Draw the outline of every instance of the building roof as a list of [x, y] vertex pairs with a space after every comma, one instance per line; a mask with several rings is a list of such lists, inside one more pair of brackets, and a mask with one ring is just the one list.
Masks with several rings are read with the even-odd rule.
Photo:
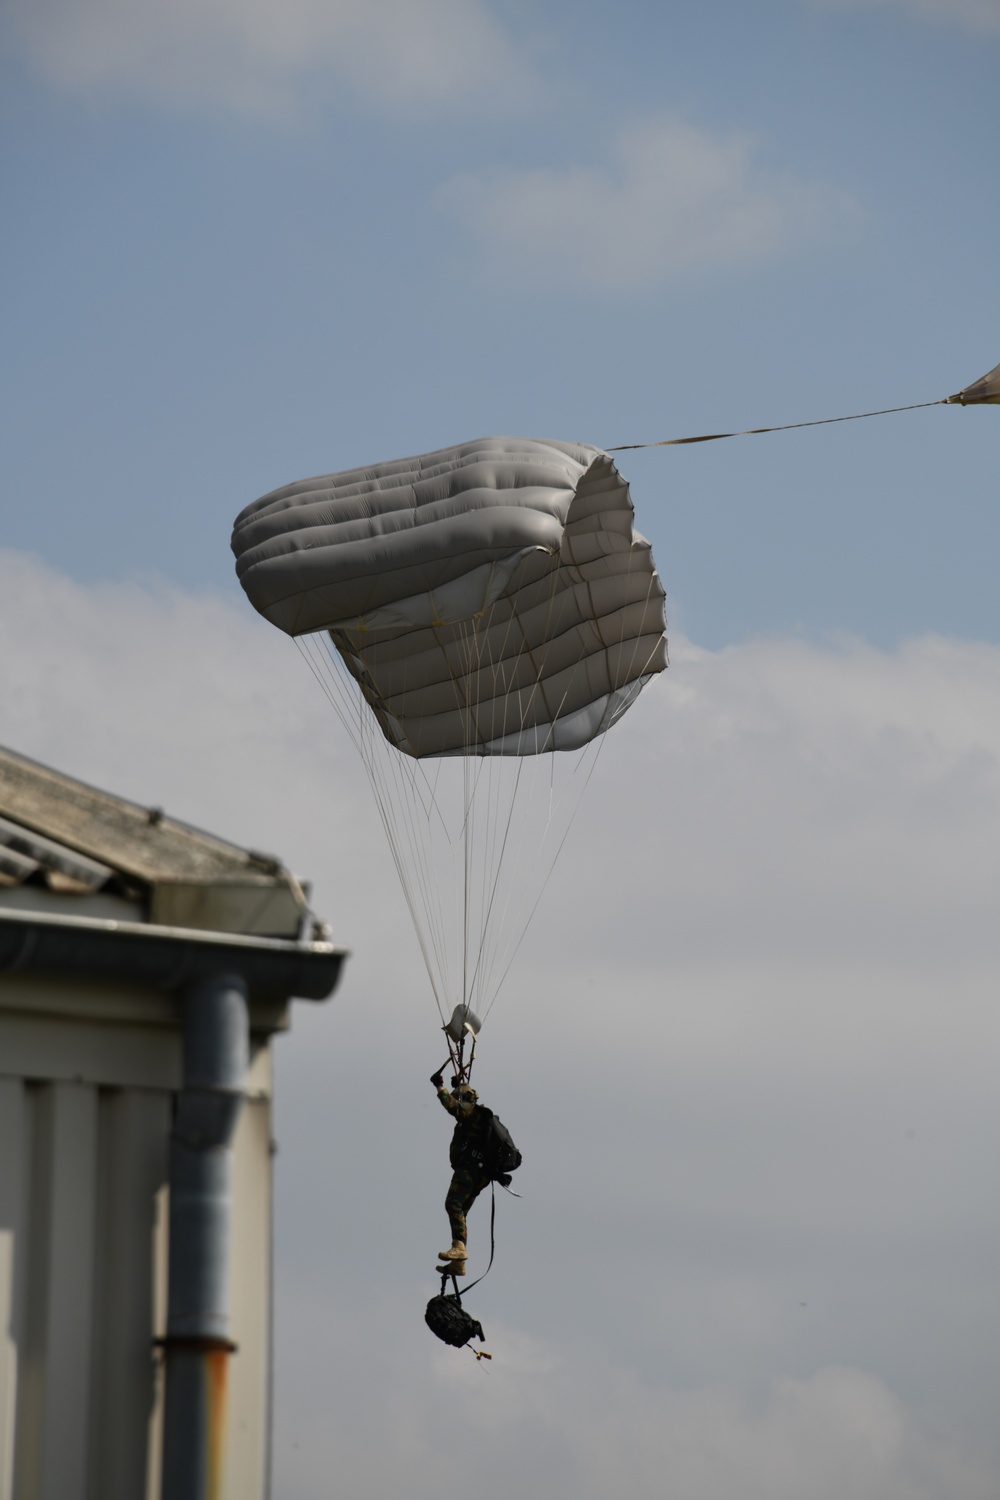
[[273, 936], [299, 936], [309, 910], [301, 885], [274, 856], [242, 848], [167, 816], [162, 809], [133, 803], [0, 747], [0, 899], [4, 888], [40, 888], [65, 897], [85, 897], [102, 891], [131, 901], [148, 921], [164, 925]]

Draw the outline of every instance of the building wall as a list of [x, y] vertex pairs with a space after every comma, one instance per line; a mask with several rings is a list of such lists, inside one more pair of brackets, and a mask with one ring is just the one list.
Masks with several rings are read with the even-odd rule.
[[[154, 1338], [164, 1330], [166, 1307], [167, 1152], [174, 1093], [181, 1083], [181, 1040], [175, 1002], [163, 993], [54, 983], [14, 976], [0, 981], [0, 1500], [158, 1500], [162, 1385]], [[226, 1500], [257, 1500], [265, 1494], [268, 1387], [271, 1178], [270, 1047], [258, 1038], [245, 1108], [234, 1141], [232, 1336], [239, 1350], [230, 1360]]]

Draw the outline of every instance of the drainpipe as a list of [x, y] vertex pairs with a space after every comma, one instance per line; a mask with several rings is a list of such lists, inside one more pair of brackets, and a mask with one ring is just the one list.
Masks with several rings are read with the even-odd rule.
[[184, 1074], [170, 1141], [170, 1203], [167, 1331], [162, 1343], [165, 1363], [165, 1398], [162, 1481], [162, 1500], [222, 1500], [228, 1358], [235, 1348], [229, 1339], [229, 1282], [232, 1154], [231, 1143], [245, 1095], [249, 1051], [248, 990], [245, 979], [236, 973], [222, 973], [190, 983], [182, 993]]

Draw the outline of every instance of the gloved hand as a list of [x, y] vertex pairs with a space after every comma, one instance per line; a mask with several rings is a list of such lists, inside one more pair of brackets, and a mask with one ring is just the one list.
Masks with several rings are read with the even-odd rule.
[[431, 1082], [438, 1090], [443, 1087], [443, 1074], [439, 1071], [430, 1077]]
[[457, 1088], [463, 1080], [457, 1075], [451, 1078], [451, 1087], [453, 1090]]

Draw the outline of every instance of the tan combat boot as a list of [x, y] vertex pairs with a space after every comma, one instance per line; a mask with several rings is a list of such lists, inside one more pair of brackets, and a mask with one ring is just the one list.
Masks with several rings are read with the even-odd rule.
[[439, 1260], [446, 1261], [458, 1261], [467, 1259], [467, 1251], [465, 1243], [459, 1240], [453, 1240], [452, 1245], [450, 1249], [439, 1253]]

